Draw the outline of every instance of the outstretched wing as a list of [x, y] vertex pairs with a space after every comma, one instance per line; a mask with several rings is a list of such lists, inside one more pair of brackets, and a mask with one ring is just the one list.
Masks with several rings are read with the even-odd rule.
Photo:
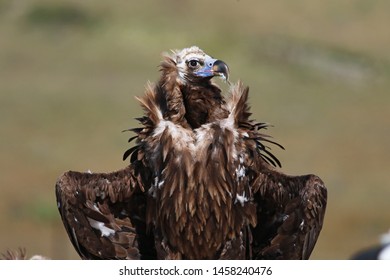
[[267, 136], [259, 131], [267, 128], [268, 124], [256, 123], [248, 119], [250, 115], [248, 103], [248, 88], [239, 83], [232, 89], [231, 102], [231, 112], [234, 116], [235, 124], [238, 131], [237, 135], [243, 135], [241, 145], [235, 149], [240, 152], [243, 166], [238, 165], [238, 170], [243, 170], [251, 191], [251, 198], [256, 206], [256, 226], [251, 228], [252, 241], [249, 250], [252, 259], [308, 259], [313, 249], [322, 228], [327, 199], [327, 191], [321, 179], [314, 175], [296, 176], [288, 176], [278, 171], [272, 166], [280, 166], [280, 163], [265, 144], [269, 143], [282, 147]]
[[148, 246], [148, 242], [152, 242], [153, 238], [147, 233], [145, 221], [146, 201], [142, 177], [132, 164], [126, 168], [112, 173], [83, 173], [70, 171], [63, 174], [56, 183], [56, 189], [57, 205], [67, 232], [73, 245], [82, 259], [134, 259], [147, 258], [154, 254], [153, 250], [154, 246]]
[[255, 228], [252, 229], [253, 240], [252, 247], [253, 258], [258, 259], [308, 259], [314, 247], [322, 227], [323, 223], [327, 200], [327, 191], [321, 179], [315, 175], [293, 176], [286, 175], [272, 168], [263, 165], [252, 185], [254, 201], [257, 203], [257, 218], [258, 222]]

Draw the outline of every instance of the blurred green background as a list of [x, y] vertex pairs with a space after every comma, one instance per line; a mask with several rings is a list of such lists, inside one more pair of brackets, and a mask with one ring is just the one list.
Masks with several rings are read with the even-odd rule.
[[230, 66], [232, 83], [240, 79], [250, 87], [250, 100], [255, 119], [273, 124], [269, 132], [286, 150], [272, 149], [283, 163], [283, 171], [290, 174], [316, 173], [325, 181], [329, 191], [328, 206], [324, 227], [311, 259], [347, 259], [360, 248], [377, 243], [379, 235], [390, 228], [390, 91], [390, 0], [331, 0], [261, 1], [257, 0], [173, 1], [87, 1], [0, 0], [0, 252], [22, 246], [27, 248], [28, 255], [42, 254], [54, 259], [78, 259], [65, 233], [56, 206], [54, 188], [57, 177], [67, 170], [106, 172], [120, 169], [126, 165], [121, 156], [128, 147], [129, 134], [120, 132], [137, 124], [133, 119], [142, 113], [134, 97], [142, 94], [147, 80], [154, 81], [159, 77], [158, 66], [162, 52], [197, 45], [214, 57], [224, 60]]

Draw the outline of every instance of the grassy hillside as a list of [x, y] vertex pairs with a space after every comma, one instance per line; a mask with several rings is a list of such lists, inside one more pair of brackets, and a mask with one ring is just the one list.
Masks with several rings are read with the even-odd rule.
[[22, 1], [0, 0], [0, 191], [0, 226], [3, 230], [0, 239], [0, 251], [25, 245], [29, 253], [43, 254], [55, 259], [78, 258], [66, 236], [56, 209], [54, 186], [57, 177], [66, 170], [113, 171], [127, 164], [121, 160], [129, 135], [120, 131], [136, 124], [133, 118], [140, 115], [141, 111], [134, 97], [143, 93], [145, 82], [158, 79], [158, 65], [163, 51], [197, 45], [213, 56], [229, 63], [233, 83], [239, 79], [249, 86], [252, 110], [256, 119], [274, 124], [270, 132], [287, 150], [273, 150], [282, 162], [284, 172], [291, 174], [315, 173], [324, 180], [329, 190], [329, 202], [324, 228], [312, 259], [345, 259], [360, 248], [377, 242], [378, 236], [390, 227], [390, 182], [390, 112], [390, 70], [389, 1], [376, 0], [310, 1], [262, 1], [248, 0], [226, 1], [52, 1]]

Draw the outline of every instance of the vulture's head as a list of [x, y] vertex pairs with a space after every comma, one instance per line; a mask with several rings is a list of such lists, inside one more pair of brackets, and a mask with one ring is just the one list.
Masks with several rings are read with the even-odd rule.
[[223, 80], [228, 81], [229, 73], [229, 68], [223, 61], [215, 59], [205, 53], [199, 48], [195, 46], [194, 46], [180, 50], [175, 51], [171, 57], [176, 65], [179, 77], [184, 84], [201, 82], [203, 80], [210, 80], [212, 77], [217, 76], [221, 77]]

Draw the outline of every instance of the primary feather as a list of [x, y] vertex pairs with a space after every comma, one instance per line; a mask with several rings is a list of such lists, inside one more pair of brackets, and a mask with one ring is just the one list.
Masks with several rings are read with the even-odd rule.
[[322, 227], [325, 212], [327, 191], [322, 181], [315, 175], [287, 176], [273, 166], [280, 166], [280, 162], [271, 152], [265, 143], [277, 144], [261, 131], [268, 126], [250, 119], [251, 114], [247, 102], [249, 89], [240, 83], [231, 86], [230, 92], [223, 96], [219, 87], [212, 82], [211, 77], [218, 76], [228, 80], [229, 68], [225, 63], [209, 56], [197, 47], [191, 47], [166, 55], [161, 65], [161, 79], [154, 85], [148, 84], [144, 95], [138, 99], [146, 114], [139, 119], [141, 126], [131, 130], [137, 134], [128, 141], [136, 141], [135, 146], [125, 152], [124, 159], [130, 157], [130, 165], [121, 171], [94, 174], [74, 172], [67, 172], [58, 179], [56, 186], [58, 207], [67, 232], [77, 252], [85, 259], [306, 259], [310, 256]]

